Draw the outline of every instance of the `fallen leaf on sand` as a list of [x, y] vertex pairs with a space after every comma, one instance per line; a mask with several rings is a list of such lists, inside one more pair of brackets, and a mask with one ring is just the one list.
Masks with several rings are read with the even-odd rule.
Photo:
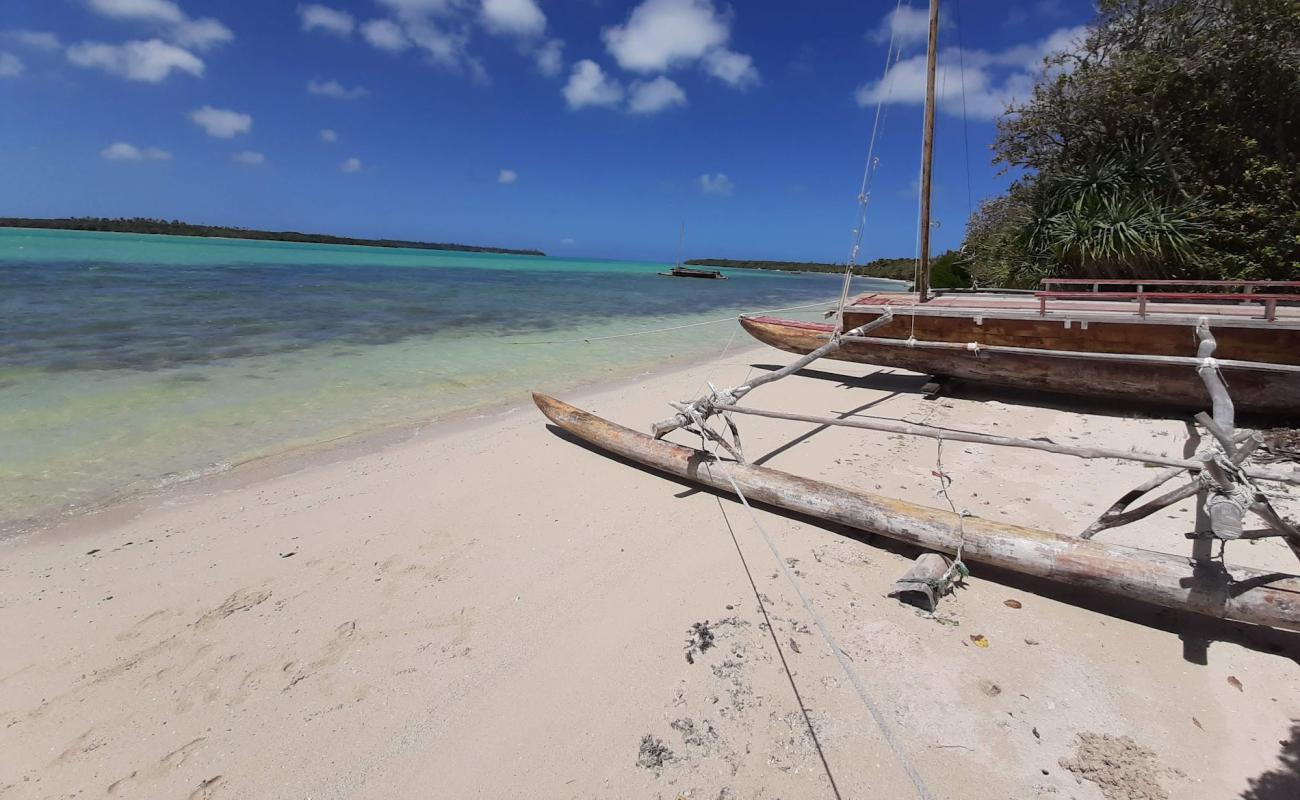
[[1244, 692], [1244, 688], [1242, 682], [1234, 676], [1229, 675], [1227, 679], [1228, 684], [1239, 690]]
[[989, 648], [989, 642], [983, 634], [974, 634], [969, 637], [971, 642], [976, 646], [982, 648]]
[[1018, 609], [1022, 608], [1022, 604], [1020, 601], [1012, 599], [1008, 599], [1004, 601], [1004, 605], [1010, 608], [1014, 609]]
[[1195, 726], [1200, 730], [1204, 730], [1204, 728], [1197, 718], [1192, 717], [1192, 721]]

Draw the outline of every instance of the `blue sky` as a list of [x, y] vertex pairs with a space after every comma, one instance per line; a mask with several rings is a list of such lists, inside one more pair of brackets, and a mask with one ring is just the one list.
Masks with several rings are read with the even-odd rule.
[[[672, 259], [680, 222], [687, 224], [687, 256], [843, 261], [848, 254], [858, 191], [877, 102], [885, 103], [862, 257], [909, 256], [914, 252], [924, 53], [925, 2], [714, 2], [710, 0], [348, 0], [19, 0], [7, 3], [0, 33], [0, 216], [152, 216], [223, 225], [538, 248], [557, 256]], [[1007, 183], [989, 163], [993, 121], [1008, 97], [1025, 95], [1045, 51], [1067, 47], [1094, 13], [1087, 0], [1048, 0], [1011, 4], [951, 0], [944, 5], [935, 182], [936, 250], [958, 245], [971, 206]], [[902, 49], [888, 76], [883, 72], [891, 34]]]

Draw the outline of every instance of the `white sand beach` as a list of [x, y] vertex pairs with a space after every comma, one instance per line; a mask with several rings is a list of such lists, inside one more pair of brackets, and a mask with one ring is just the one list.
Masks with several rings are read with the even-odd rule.
[[[1300, 796], [1299, 636], [1170, 613], [976, 567], [932, 617], [883, 596], [916, 554], [882, 540], [763, 510], [756, 515], [798, 583], [789, 581], [741, 504], [625, 464], [557, 435], [522, 395], [514, 409], [472, 422], [400, 433], [396, 441], [246, 467], [0, 542], [0, 798], [819, 798], [1275, 798]], [[1050, 409], [971, 393], [926, 401], [914, 374], [822, 361], [815, 369], [753, 393], [753, 406], [814, 414], [860, 413], [979, 430], [1181, 454], [1182, 422]], [[1140, 465], [948, 443], [941, 454], [955, 504], [978, 515], [1073, 534], [1151, 472]], [[744, 417], [747, 452], [769, 467], [937, 506], [934, 441]], [[739, 383], [756, 365], [787, 363], [787, 355], [756, 347], [685, 369], [564, 398], [641, 431], [708, 380]], [[1101, 534], [1106, 540], [1187, 554], [1192, 500], [1134, 526]], [[1294, 558], [1278, 539], [1230, 545], [1228, 561], [1295, 572]], [[851, 661], [837, 662], [798, 589]]]

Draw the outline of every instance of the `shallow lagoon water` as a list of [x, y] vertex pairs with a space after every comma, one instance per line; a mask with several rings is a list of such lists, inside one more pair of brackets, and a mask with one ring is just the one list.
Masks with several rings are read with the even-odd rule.
[[[696, 323], [749, 311], [832, 301], [839, 291], [837, 276], [731, 270], [726, 281], [660, 278], [661, 264], [119, 234], [0, 229], [0, 528], [227, 468], [233, 464], [360, 432], [525, 400], [531, 387], [558, 391], [593, 381], [634, 375], [663, 363], [719, 354], [728, 343], [747, 344], [734, 321], [610, 340], [597, 337]], [[790, 316], [818, 317], [816, 308]], [[884, 285], [862, 280], [861, 289]]]

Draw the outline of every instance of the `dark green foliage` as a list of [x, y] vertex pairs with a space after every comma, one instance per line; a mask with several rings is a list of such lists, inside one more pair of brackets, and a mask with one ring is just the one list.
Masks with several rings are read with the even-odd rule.
[[1031, 99], [1000, 121], [995, 160], [1027, 172], [1005, 197], [984, 204], [970, 222], [963, 250], [972, 271], [981, 282], [1025, 286], [1048, 274], [1101, 277], [1290, 278], [1300, 277], [1300, 4], [1292, 0], [1103, 0], [1089, 36], [1080, 51], [1052, 58]]
[[276, 232], [227, 227], [190, 224], [181, 221], [144, 218], [71, 218], [49, 219], [0, 218], [0, 227], [32, 228], [209, 237], [345, 245], [355, 245], [518, 255], [543, 256], [543, 252], [535, 250], [517, 250], [456, 244], [415, 242], [398, 240], [375, 240], [293, 232]]

